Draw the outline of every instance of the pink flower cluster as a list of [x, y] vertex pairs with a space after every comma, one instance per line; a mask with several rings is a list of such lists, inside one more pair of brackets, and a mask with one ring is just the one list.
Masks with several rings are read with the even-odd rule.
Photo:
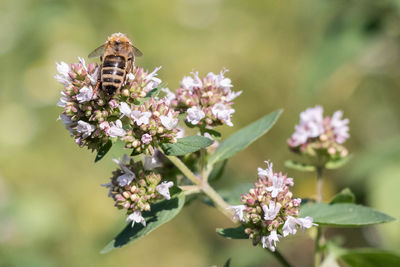
[[135, 66], [131, 73], [127, 74], [125, 82], [119, 92], [110, 97], [102, 94], [101, 89], [94, 93], [94, 88], [97, 82], [99, 69], [95, 64], [91, 63], [87, 65], [83, 59], [79, 57], [79, 63], [69, 65], [65, 62], [57, 63], [58, 74], [54, 77], [64, 86], [58, 106], [64, 108], [60, 118], [79, 146], [86, 146], [94, 150], [99, 148], [111, 138], [119, 138], [126, 142], [126, 148], [133, 148], [135, 153], [153, 153], [155, 148], [160, 142], [167, 143], [172, 143], [176, 141], [176, 127], [178, 123], [178, 114], [170, 105], [167, 98], [160, 99], [156, 98], [144, 98], [150, 91], [160, 85], [161, 81], [157, 76], [158, 67], [151, 73]]
[[192, 72], [192, 76], [185, 76], [181, 82], [181, 87], [176, 92], [175, 99], [172, 101], [182, 113], [186, 113], [186, 120], [189, 124], [207, 127], [212, 127], [225, 124], [229, 126], [233, 126], [231, 120], [232, 114], [236, 111], [232, 108], [233, 100], [240, 95], [242, 91], [236, 92], [231, 90], [232, 85], [230, 79], [224, 76], [227, 70], [223, 70], [218, 74], [208, 73], [206, 77], [202, 78], [199, 77], [198, 72]]
[[323, 117], [323, 109], [320, 105], [315, 107], [307, 109], [300, 114], [300, 123], [295, 126], [295, 131], [288, 141], [288, 145], [292, 150], [314, 156], [317, 154], [317, 151], [325, 151], [332, 157], [345, 157], [348, 153], [346, 148], [341, 145], [349, 138], [349, 126], [348, 128], [349, 119], [342, 119], [343, 113], [342, 111], [337, 111], [330, 117]]
[[114, 172], [110, 182], [102, 186], [109, 188], [109, 197], [113, 198], [116, 207], [120, 209], [126, 209], [128, 216], [127, 221], [132, 223], [132, 228], [135, 223], [141, 222], [145, 227], [146, 222], [142, 215], [142, 211], [151, 211], [151, 205], [157, 201], [164, 198], [168, 200], [170, 199], [170, 195], [169, 188], [173, 186], [173, 182], [169, 181], [161, 181], [162, 179], [159, 173], [153, 168], [160, 167], [156, 158], [148, 157], [147, 156], [143, 164], [141, 161], [137, 162], [125, 155], [121, 160], [113, 159], [120, 167]]
[[248, 193], [242, 195], [241, 198], [242, 205], [229, 207], [235, 211], [234, 218], [237, 218], [245, 228], [245, 232], [253, 242], [253, 246], [261, 243], [263, 248], [267, 248], [275, 252], [276, 243], [282, 236], [285, 237], [290, 234], [295, 234], [299, 227], [304, 230], [314, 226], [312, 217], [298, 218], [299, 210], [301, 199], [292, 199], [293, 195], [289, 188], [294, 185], [293, 179], [279, 173], [274, 173], [272, 168], [273, 164], [267, 161], [268, 169], [258, 168], [258, 181], [254, 184], [254, 188], [251, 188]]

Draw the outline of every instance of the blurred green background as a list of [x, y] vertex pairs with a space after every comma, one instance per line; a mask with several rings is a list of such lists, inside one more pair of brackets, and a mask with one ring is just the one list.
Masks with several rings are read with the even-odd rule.
[[[226, 241], [215, 234], [215, 228], [230, 226], [229, 221], [211, 208], [195, 202], [171, 222], [140, 241], [106, 255], [99, 254], [100, 249], [124, 226], [125, 215], [114, 207], [101, 183], [106, 183], [115, 166], [109, 159], [93, 164], [94, 154], [77, 147], [60, 121], [56, 121], [61, 109], [56, 106], [62, 87], [52, 78], [56, 74], [55, 61], [77, 62], [77, 56], [84, 57], [114, 32], [125, 32], [145, 54], [135, 63], [149, 69], [162, 65], [159, 77], [173, 89], [177, 88], [182, 77], [194, 69], [204, 74], [227, 67], [236, 90], [244, 90], [235, 103], [234, 128], [221, 128], [225, 136], [276, 108], [285, 108], [284, 113], [272, 131], [246, 150], [230, 160], [226, 174], [217, 186], [224, 187], [255, 180], [257, 166], [263, 166], [263, 160], [272, 159], [277, 170], [282, 169], [284, 160], [295, 157], [287, 150], [286, 142], [298, 120], [299, 112], [316, 104], [324, 105], [326, 116], [340, 108], [351, 122], [351, 138], [346, 145], [355, 157], [344, 169], [327, 173], [325, 200], [348, 185], [355, 193], [358, 201], [399, 218], [400, 158], [400, 2], [393, 0], [289, 0], [285, 1], [205, 0], [142, 1], [14, 0], [0, 0], [0, 266], [222, 266], [228, 257], [232, 257], [232, 266], [275, 266], [276, 262], [264, 250], [252, 248], [250, 241]], [[398, 221], [390, 224], [356, 230], [330, 230], [327, 234], [343, 236], [344, 246], [370, 246], [400, 251], [400, 229]], [[299, 266], [308, 266], [311, 262], [312, 241], [303, 233], [279, 242], [280, 251]], [[315, 176], [285, 169], [295, 180], [295, 195], [308, 198], [314, 194]]]

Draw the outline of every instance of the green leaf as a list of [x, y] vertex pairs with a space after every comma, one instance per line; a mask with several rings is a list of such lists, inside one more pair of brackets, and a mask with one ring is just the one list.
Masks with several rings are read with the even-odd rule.
[[162, 88], [165, 88], [167, 84], [165, 83], [161, 83], [161, 84], [149, 91], [144, 98], [136, 99], [135, 98], [134, 104], [136, 105], [140, 105], [149, 100], [153, 97], [157, 97], [159, 94]]
[[112, 145], [112, 141], [110, 140], [108, 140], [108, 142], [100, 147], [97, 154], [95, 159], [95, 163], [101, 160], [108, 152], [111, 149]]
[[225, 263], [223, 266], [224, 267], [230, 267], [230, 265], [231, 259], [229, 258]]
[[282, 110], [277, 110], [267, 115], [245, 127], [241, 129], [222, 142], [213, 155], [212, 154], [207, 163], [211, 166], [217, 162], [230, 158], [238, 152], [246, 148], [255, 141], [263, 135], [268, 132], [275, 123], [282, 112]]
[[351, 191], [349, 188], [346, 188], [341, 191], [341, 192], [334, 196], [334, 197], [330, 202], [330, 204], [343, 203], [354, 203], [355, 201], [355, 196]]
[[225, 168], [226, 165], [228, 160], [223, 160], [225, 161], [219, 162], [213, 167], [208, 179], [211, 183], [212, 182], [219, 180], [222, 176], [224, 172]]
[[301, 207], [300, 217], [311, 216], [314, 220], [314, 222], [320, 225], [339, 227], [359, 227], [376, 224], [388, 222], [395, 220], [394, 218], [390, 216], [365, 206], [348, 203], [329, 204], [325, 203], [318, 203], [314, 204], [307, 204]]
[[312, 164], [302, 163], [292, 160], [288, 160], [284, 162], [285, 167], [296, 170], [306, 172], [312, 172], [316, 170], [315, 166], [311, 165]]
[[345, 165], [352, 157], [352, 155], [348, 155], [347, 157], [341, 158], [335, 160], [331, 160], [326, 163], [325, 166], [326, 169], [337, 169]]
[[214, 142], [210, 139], [205, 137], [194, 135], [196, 136], [191, 136], [177, 139], [177, 142], [172, 144], [170, 143], [166, 143], [161, 145], [162, 148], [166, 155], [173, 156], [180, 156], [197, 151], [210, 145]]
[[355, 249], [347, 250], [339, 257], [344, 261], [351, 267], [362, 267], [393, 266], [400, 266], [400, 255], [396, 253], [388, 251], [372, 249]]
[[244, 232], [245, 228], [246, 227], [242, 226], [242, 225], [236, 228], [217, 228], [216, 231], [218, 234], [228, 239], [247, 239], [250, 237]]
[[220, 139], [221, 137], [221, 133], [217, 131], [212, 129], [205, 128], [200, 130], [204, 132], [202, 134], [206, 133], [210, 134], [213, 139]]
[[139, 223], [135, 223], [133, 229], [129, 223], [109, 244], [107, 244], [100, 253], [108, 253], [114, 249], [122, 247], [131, 242], [138, 240], [172, 219], [180, 212], [185, 202], [185, 198], [184, 194], [181, 189], [174, 187], [170, 188], [171, 198], [170, 200], [164, 200], [157, 203], [151, 205], [151, 212], [143, 212], [143, 216], [146, 221], [146, 227]]

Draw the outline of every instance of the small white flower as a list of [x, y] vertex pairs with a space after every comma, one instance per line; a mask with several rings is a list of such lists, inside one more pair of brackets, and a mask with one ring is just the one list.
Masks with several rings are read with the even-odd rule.
[[98, 68], [97, 66], [92, 74], [88, 74], [88, 76], [90, 80], [90, 81], [93, 86], [97, 84], [99, 77], [99, 67]]
[[226, 106], [224, 104], [220, 103], [216, 103], [212, 108], [212, 112], [217, 118], [221, 120], [229, 126], [233, 126], [232, 122], [231, 121], [231, 116], [235, 111], [234, 109], [230, 108], [226, 108]]
[[132, 226], [130, 227], [134, 227], [135, 222], [136, 223], [140, 223], [144, 226], [146, 226], [146, 222], [143, 216], [142, 216], [140, 211], [134, 211], [133, 213], [128, 216], [126, 220], [128, 224], [129, 223], [132, 222]]
[[80, 57], [78, 57], [79, 62], [82, 64], [83, 68], [87, 71], [86, 63], [84, 58]]
[[132, 112], [132, 111], [129, 105], [125, 102], [121, 102], [119, 106], [119, 109], [122, 114], [121, 118], [122, 117], [125, 116], [130, 117]]
[[91, 135], [92, 133], [96, 128], [95, 126], [81, 120], [80, 119], [77, 123], [79, 124], [76, 126], [76, 131], [83, 134], [82, 137], [84, 139]]
[[136, 178], [135, 174], [126, 166], [128, 165], [126, 165], [129, 160], [129, 157], [125, 154], [124, 153], [122, 160], [114, 159], [112, 160], [119, 165], [124, 174], [123, 174], [117, 178], [117, 182], [118, 182], [120, 186], [124, 186], [129, 184], [133, 181], [132, 180]]
[[153, 79], [157, 74], [157, 72], [163, 67], [161, 66], [157, 67], [152, 71], [154, 72], [152, 72], [146, 76], [146, 79], [149, 80]]
[[147, 134], [143, 134], [141, 138], [141, 140], [144, 144], [148, 144], [152, 141], [152, 137], [151, 135], [146, 133]]
[[117, 120], [115, 123], [113, 122], [110, 123], [110, 127], [106, 133], [108, 136], [113, 137], [120, 137], [125, 136], [126, 132], [123, 128], [121, 120]]
[[233, 101], [236, 98], [242, 94], [242, 91], [235, 92], [231, 91], [229, 91], [228, 95], [226, 97], [226, 101], [231, 102], [229, 101]]
[[308, 137], [309, 139], [309, 134], [306, 128], [302, 126], [296, 125], [295, 127], [295, 131], [292, 136], [291, 138], [292, 140], [292, 146], [298, 146], [307, 142]]
[[76, 97], [79, 103], [82, 103], [90, 101], [92, 98], [93, 95], [93, 99], [97, 98], [97, 95], [95, 94], [93, 94], [93, 90], [91, 86], [89, 87], [84, 86], [84, 87], [81, 88], [79, 92], [80, 92]]
[[238, 205], [234, 206], [230, 206], [226, 209], [233, 209], [235, 214], [233, 215], [233, 219], [237, 219], [236, 218], [243, 222], [244, 220], [244, 216], [243, 212], [246, 208], [246, 206], [244, 205]]
[[167, 116], [161, 115], [160, 118], [162, 124], [167, 130], [171, 130], [176, 127], [178, 123], [178, 119], [173, 117], [172, 111], [167, 114]]
[[228, 78], [223, 75], [229, 70], [225, 69], [223, 70], [222, 70], [218, 76], [218, 83], [219, 85], [217, 86], [221, 86], [223, 88], [229, 88], [234, 86], [231, 83], [231, 79]]
[[295, 185], [294, 184], [293, 178], [289, 178], [291, 177], [285, 179], [285, 184], [291, 186]]
[[169, 188], [173, 186], [173, 182], [171, 181], [167, 182], [165, 181], [163, 182], [157, 186], [156, 185], [156, 189], [165, 199], [170, 200], [170, 195]]
[[297, 230], [297, 219], [291, 216], [288, 216], [286, 220], [282, 229], [283, 233], [284, 238], [285, 237], [290, 234], [296, 234]]
[[275, 218], [279, 211], [281, 207], [281, 204], [279, 203], [276, 204], [275, 202], [271, 200], [268, 207], [267, 205], [262, 206], [262, 208], [264, 212], [264, 220], [271, 220], [275, 219]]
[[147, 75], [145, 79], [146, 79], [147, 83], [145, 87], [144, 86], [144, 91], [147, 92], [157, 87], [162, 82], [160, 78], [154, 77], [158, 74], [156, 73], [161, 69], [161, 65], [160, 67], [155, 68], [155, 70], [151, 73]]
[[65, 77], [69, 77], [70, 68], [68, 64], [62, 61], [60, 62], [62, 63], [57, 63], [56, 61], [56, 66], [57, 70], [59, 73], [61, 75]]
[[310, 228], [314, 225], [315, 226], [317, 226], [317, 224], [313, 223], [313, 218], [309, 216], [308, 216], [304, 218], [297, 218], [297, 222], [300, 227], [303, 231]]
[[173, 100], [177, 99], [176, 98], [175, 94], [172, 92], [171, 92], [169, 88], [163, 88], [160, 90], [166, 94], [164, 98], [163, 99], [165, 103], [169, 106]]
[[103, 130], [107, 133], [108, 129], [109, 131], [110, 125], [108, 121], [104, 121], [99, 124], [99, 128]]
[[276, 233], [278, 232], [276, 230], [272, 230], [274, 231], [271, 231], [269, 236], [263, 236], [261, 240], [263, 249], [264, 248], [267, 248], [271, 250], [271, 251], [275, 251], [276, 247], [276, 242], [279, 242], [279, 238], [282, 236]]
[[295, 198], [294, 200], [293, 198], [293, 205], [296, 207], [300, 206], [300, 205], [302, 201], [303, 200], [299, 198]]
[[312, 137], [316, 137], [318, 136], [324, 131], [322, 123], [323, 121], [323, 110], [322, 106], [317, 106], [313, 108], [309, 108], [304, 111], [300, 113], [300, 125], [304, 125], [308, 127], [310, 132], [310, 136]]
[[282, 190], [283, 192], [284, 181], [283, 183], [283, 178], [279, 177], [275, 175], [269, 180], [272, 180], [272, 186], [266, 188], [267, 191], [271, 192], [271, 195], [274, 199]]
[[198, 72], [192, 72], [193, 78], [189, 76], [185, 76], [182, 80], [181, 82], [181, 86], [185, 89], [189, 90], [189, 91], [193, 90], [193, 88], [197, 87], [201, 88], [203, 85], [201, 80], [198, 75]]
[[320, 105], [313, 108], [309, 108], [304, 111], [300, 113], [300, 124], [295, 126], [295, 132], [291, 138], [291, 146], [297, 146], [306, 143], [308, 138], [314, 138], [319, 136], [324, 133], [323, 118], [323, 109]]
[[128, 73], [126, 76], [127, 80], [133, 81], [135, 79], [135, 75], [132, 73]]
[[73, 130], [72, 127], [74, 127], [76, 123], [71, 120], [71, 117], [70, 117], [63, 113], [63, 114], [60, 115], [58, 119], [60, 119], [63, 123], [64, 124], [66, 129], [70, 132], [71, 136], [73, 134]]
[[195, 106], [188, 109], [187, 110], [187, 121], [194, 125], [198, 124], [205, 116], [205, 114], [199, 107]]
[[61, 96], [62, 95], [60, 98], [58, 104], [57, 102], [57, 106], [62, 107], [66, 107], [67, 102], [70, 100], [70, 97], [68, 96], [63, 92], [61, 92]]
[[116, 100], [115, 99], [111, 99], [108, 103], [110, 107], [112, 110], [118, 107], [118, 104]]
[[132, 118], [138, 126], [141, 126], [142, 124], [147, 125], [149, 124], [149, 120], [152, 115], [152, 113], [147, 111], [145, 112], [143, 112], [135, 110], [131, 112], [131, 116]]
[[334, 113], [331, 119], [331, 124], [333, 128], [333, 132], [335, 133], [336, 138], [336, 142], [340, 144], [344, 143], [350, 136], [348, 132], [349, 131], [349, 127], [347, 124], [349, 123], [349, 119], [342, 119], [343, 113], [343, 112], [339, 110]]
[[230, 79], [224, 76], [224, 74], [228, 71], [227, 69], [223, 69], [220, 73], [219, 75], [215, 74], [212, 72], [211, 72], [207, 74], [207, 78], [212, 81], [213, 81], [216, 87], [228, 88], [233, 87], [233, 86]]
[[162, 166], [162, 162], [160, 162], [156, 156], [145, 156], [144, 161], [144, 169], [147, 170], [154, 170], [152, 169], [160, 167]]
[[126, 173], [123, 174], [118, 177], [117, 176], [117, 181], [120, 186], [122, 186], [122, 187], [130, 184], [134, 178], [135, 177], [130, 174]]
[[70, 67], [67, 63], [64, 62], [58, 63], [56, 61], [57, 71], [60, 73], [54, 76], [55, 79], [66, 87], [71, 83], [71, 78], [69, 77]]
[[269, 161], [265, 161], [268, 167], [267, 169], [258, 168], [258, 176], [261, 178], [267, 178], [272, 179], [274, 175], [273, 170], [273, 163]]

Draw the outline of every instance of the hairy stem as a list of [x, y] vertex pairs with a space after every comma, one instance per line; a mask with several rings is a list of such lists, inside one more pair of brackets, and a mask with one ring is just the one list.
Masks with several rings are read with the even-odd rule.
[[[321, 226], [318, 226], [316, 235], [315, 239], [314, 250], [314, 267], [319, 267], [321, 263], [322, 258], [321, 245], [321, 241], [323, 237]], [[322, 179], [323, 171], [323, 167], [319, 166], [317, 166], [317, 202], [322, 202], [323, 197], [322, 193], [323, 187], [323, 177]]]
[[200, 171], [201, 169], [200, 177], [201, 181], [205, 182], [206, 181], [208, 177], [206, 177], [205, 172], [206, 174], [205, 170], [206, 162], [206, 149], [204, 148], [203, 147], [200, 151], [200, 162], [201, 166]]
[[282, 265], [286, 267], [290, 267], [292, 266], [278, 250], [276, 250], [273, 252], [268, 249], [267, 251], [269, 251]]
[[196, 185], [200, 185], [201, 183], [200, 179], [194, 174], [193, 173], [180, 159], [174, 156], [167, 156], [167, 157], [182, 173], [190, 180]]
[[229, 204], [225, 202], [223, 198], [206, 182], [204, 182], [201, 187], [202, 191], [212, 200], [215, 205], [216, 208], [233, 222], [236, 223], [238, 222], [232, 218], [234, 214], [232, 209], [229, 209]]
[[202, 192], [201, 187], [200, 187], [196, 185], [186, 185], [182, 186], [178, 186], [184, 191], [185, 196], [193, 194], [196, 194]]
[[317, 202], [322, 202], [323, 198], [323, 178], [322, 180], [323, 167], [317, 167], [317, 198]]
[[320, 226], [317, 227], [317, 232], [315, 240], [314, 249], [314, 267], [319, 267], [321, 262], [322, 256], [320, 250], [320, 241], [322, 234]]

